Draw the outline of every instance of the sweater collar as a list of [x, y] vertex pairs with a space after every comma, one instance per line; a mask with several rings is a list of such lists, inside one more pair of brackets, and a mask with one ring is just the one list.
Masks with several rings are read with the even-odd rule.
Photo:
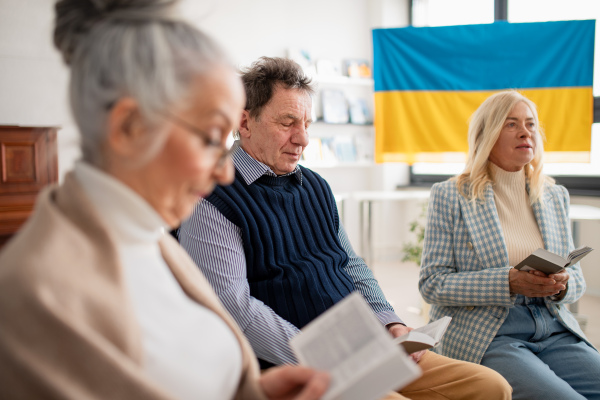
[[502, 188], [505, 190], [517, 191], [526, 190], [526, 180], [524, 168], [515, 172], [507, 171], [498, 166], [491, 162], [489, 162], [491, 176], [495, 184], [496, 191], [498, 188]]
[[107, 225], [112, 227], [121, 244], [131, 244], [155, 243], [162, 237], [166, 223], [154, 209], [140, 196], [127, 186], [111, 176], [83, 161], [78, 161], [75, 166], [74, 173], [77, 180]]
[[273, 172], [270, 167], [252, 157], [241, 148], [239, 141], [235, 141], [232, 147], [232, 157], [234, 165], [237, 171], [239, 171], [246, 184], [250, 185], [264, 175], [277, 179], [280, 178], [285, 178], [293, 175], [301, 186], [302, 184], [302, 169], [298, 166], [290, 173], [283, 175], [278, 175]]

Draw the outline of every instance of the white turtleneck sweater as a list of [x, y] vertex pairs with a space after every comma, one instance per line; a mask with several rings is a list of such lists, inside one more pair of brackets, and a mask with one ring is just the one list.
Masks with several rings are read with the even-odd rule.
[[152, 381], [178, 399], [231, 399], [238, 385], [241, 372], [241, 350], [234, 335], [223, 321], [211, 311], [187, 297], [162, 258], [158, 242], [165, 231], [166, 224], [156, 211], [140, 196], [118, 180], [84, 162], [77, 162], [75, 168], [75, 176], [114, 236], [124, 271], [125, 282], [141, 328], [144, 354], [144, 369]]
[[492, 177], [494, 183], [493, 187], [496, 206], [509, 256], [509, 265], [514, 266], [536, 250], [544, 247], [543, 240], [532, 209], [526, 187], [526, 177], [523, 169], [517, 172], [510, 172], [503, 169], [490, 162]]

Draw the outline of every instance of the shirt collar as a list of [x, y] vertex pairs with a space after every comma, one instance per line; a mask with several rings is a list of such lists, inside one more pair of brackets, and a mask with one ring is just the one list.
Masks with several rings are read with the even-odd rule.
[[294, 175], [299, 184], [302, 185], [302, 169], [298, 166], [290, 173], [283, 175], [278, 175], [273, 172], [269, 166], [255, 159], [242, 149], [238, 140], [233, 143], [232, 150], [232, 157], [235, 168], [241, 175], [247, 185], [251, 185], [253, 183], [259, 178], [264, 175], [275, 177], [284, 177]]

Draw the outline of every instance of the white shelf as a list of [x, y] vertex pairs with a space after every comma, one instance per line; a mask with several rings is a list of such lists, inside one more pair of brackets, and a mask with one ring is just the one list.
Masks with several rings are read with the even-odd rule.
[[310, 161], [302, 160], [299, 164], [310, 169], [321, 168], [352, 168], [357, 167], [361, 168], [366, 167], [370, 167], [374, 165], [374, 161], [365, 161], [349, 162], [327, 161]]
[[312, 123], [314, 124], [328, 126], [346, 126], [363, 127], [361, 128], [368, 127], [372, 127], [375, 125], [372, 123], [361, 124], [348, 122], [342, 123], [335, 123], [327, 122], [321, 119], [317, 119], [317, 120]]
[[[354, 162], [340, 162], [326, 157], [327, 161], [317, 159], [321, 157], [311, 157], [307, 160], [301, 161], [302, 165], [317, 169], [331, 169], [334, 174], [344, 169], [353, 168], [356, 174], [366, 174], [375, 163], [371, 156], [367, 160], [364, 155], [372, 155], [374, 128], [373, 123], [366, 124], [340, 123], [329, 123], [324, 121], [320, 118], [311, 125], [311, 136], [323, 139], [341, 137], [342, 142], [346, 142], [348, 137], [352, 137], [358, 161]], [[365, 99], [367, 108], [373, 110], [372, 97], [374, 82], [372, 78], [352, 78], [347, 76], [333, 75], [317, 75], [312, 76], [314, 82], [319, 85], [318, 91], [326, 90], [329, 88], [342, 91], [347, 99], [351, 97]], [[322, 110], [321, 96], [316, 95], [313, 105], [318, 110]], [[330, 149], [335, 153], [335, 148]]]
[[317, 76], [312, 77], [316, 83], [330, 84], [351, 85], [362, 86], [366, 86], [373, 87], [374, 83], [373, 79], [369, 78], [353, 78], [345, 76], [334, 76], [336, 75], [328, 76]]

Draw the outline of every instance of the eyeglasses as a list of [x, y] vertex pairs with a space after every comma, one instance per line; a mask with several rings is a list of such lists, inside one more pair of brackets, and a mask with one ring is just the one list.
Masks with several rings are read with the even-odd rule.
[[231, 149], [222, 146], [220, 141], [211, 139], [209, 134], [205, 131], [201, 130], [182, 119], [170, 113], [163, 113], [164, 116], [183, 128], [195, 134], [201, 138], [206, 146], [215, 157], [216, 159], [216, 167], [222, 167], [231, 153]]

